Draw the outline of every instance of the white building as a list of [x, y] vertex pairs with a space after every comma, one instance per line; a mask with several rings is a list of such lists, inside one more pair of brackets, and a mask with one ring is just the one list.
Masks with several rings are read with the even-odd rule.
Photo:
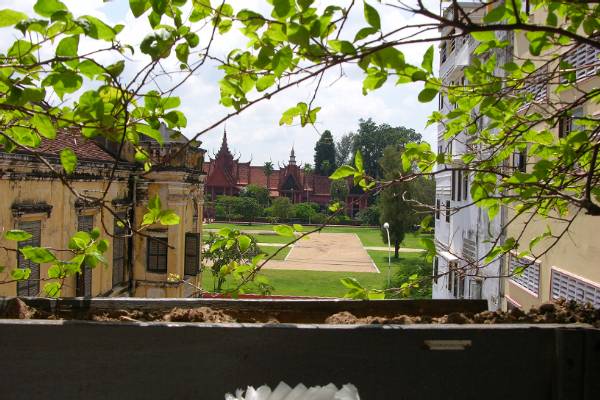
[[[472, 178], [467, 172], [462, 170], [461, 155], [474, 151], [473, 137], [462, 133], [449, 141], [444, 138], [445, 130], [443, 124], [438, 124], [438, 152], [451, 154], [452, 163], [437, 166], [436, 186], [435, 240], [438, 254], [434, 260], [434, 275], [439, 277], [433, 281], [432, 298], [437, 299], [468, 298], [473, 299], [487, 299], [489, 309], [493, 310], [503, 308], [504, 280], [499, 278], [502, 274], [502, 259], [497, 259], [489, 263], [484, 262], [485, 256], [493, 246], [492, 241], [501, 235], [501, 222], [505, 216], [503, 211], [490, 222], [486, 212], [477, 206], [471, 205], [470, 191]], [[468, 35], [460, 38], [440, 42], [440, 77], [445, 85], [453, 86], [467, 84], [463, 71], [469, 64], [478, 43]], [[439, 108], [441, 112], [448, 113], [455, 107], [445, 96], [440, 95]], [[482, 5], [478, 3], [459, 2], [460, 7], [468, 11]], [[499, 55], [498, 66], [506, 62], [500, 58], [512, 55], [512, 48], [507, 48]], [[452, 35], [452, 28], [448, 27], [441, 31], [442, 37]], [[483, 17], [483, 10], [470, 16], [474, 21]], [[451, 16], [453, 11], [451, 6], [443, 11], [445, 15]], [[475, 152], [478, 157], [486, 155]]]

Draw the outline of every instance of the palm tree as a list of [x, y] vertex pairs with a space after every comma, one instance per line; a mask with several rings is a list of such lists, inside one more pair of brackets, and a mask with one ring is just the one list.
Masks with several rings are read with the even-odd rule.
[[270, 161], [268, 161], [264, 163], [263, 170], [266, 177], [267, 178], [267, 182], [266, 187], [269, 193], [269, 199], [270, 197], [270, 176], [273, 174], [274, 170], [273, 163]]
[[309, 186], [307, 184], [308, 175], [312, 174], [314, 172], [313, 168], [310, 163], [305, 163], [303, 167], [304, 175], [304, 183], [306, 194], [306, 199], [307, 203], [309, 201], [308, 194], [308, 190]]

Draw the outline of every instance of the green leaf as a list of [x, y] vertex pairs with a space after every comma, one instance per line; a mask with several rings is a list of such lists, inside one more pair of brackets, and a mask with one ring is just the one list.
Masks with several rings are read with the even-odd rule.
[[51, 120], [47, 115], [41, 114], [36, 114], [32, 117], [31, 121], [33, 125], [37, 130], [40, 135], [49, 139], [54, 139], [56, 136], [56, 130]]
[[384, 300], [385, 298], [385, 292], [380, 290], [369, 290], [367, 294], [368, 299], [371, 300]]
[[287, 225], [278, 225], [273, 228], [276, 233], [281, 236], [288, 237], [294, 237], [294, 232], [293, 228]]
[[365, 1], [364, 4], [364, 13], [365, 19], [369, 25], [370, 25], [375, 29], [380, 30], [381, 28], [381, 23], [379, 14], [375, 8], [371, 6]]
[[17, 242], [26, 240], [32, 237], [32, 235], [25, 231], [16, 229], [14, 230], [10, 230], [6, 232], [5, 231], [4, 237], [8, 240], [17, 241]]
[[329, 176], [329, 179], [333, 180], [337, 180], [342, 179], [349, 176], [352, 176], [357, 172], [356, 169], [350, 166], [346, 165], [342, 165], [334, 171], [334, 173]]
[[357, 53], [356, 52], [356, 50], [351, 42], [344, 40], [332, 40], [328, 41], [328, 46], [337, 53], [348, 54], [348, 55]]
[[292, 1], [288, 0], [273, 0], [272, 5], [273, 3], [273, 9], [272, 16], [276, 18], [281, 20], [286, 18], [295, 8]]
[[38, 147], [41, 142], [40, 138], [35, 132], [28, 128], [14, 126], [10, 128], [7, 132], [9, 136], [13, 138], [18, 144], [32, 148]]
[[500, 4], [489, 12], [484, 16], [483, 21], [488, 24], [498, 22], [502, 20], [506, 14], [506, 8], [504, 4]]
[[360, 150], [357, 150], [355, 156], [354, 162], [357, 172], [364, 172], [364, 167], [363, 158], [361, 153]]
[[93, 38], [108, 41], [112, 41], [116, 36], [116, 32], [109, 26], [99, 19], [92, 16], [87, 15], [80, 18], [89, 23], [84, 26], [84, 32], [89, 36]]
[[438, 90], [431, 88], [425, 88], [420, 92], [418, 96], [418, 100], [423, 103], [429, 102], [433, 100], [437, 95], [438, 94]]
[[59, 43], [56, 50], [56, 55], [66, 57], [73, 57], [77, 56], [78, 47], [79, 41], [79, 35], [75, 35], [73, 36], [69, 36], [62, 39]]
[[476, 40], [480, 42], [487, 42], [491, 41], [496, 40], [495, 32], [493, 31], [482, 31], [478, 32], [471, 32], [471, 36]]
[[147, 0], [129, 0], [129, 2], [130, 8], [133, 14], [136, 18], [142, 15], [146, 11], [150, 8], [150, 2]]
[[155, 140], [160, 144], [164, 144], [164, 139], [162, 135], [159, 130], [153, 128], [148, 125], [140, 124], [136, 124], [136, 131]]
[[38, 14], [45, 17], [51, 17], [55, 13], [59, 11], [68, 11], [66, 6], [62, 2], [58, 0], [38, 0], [34, 6], [34, 11]]
[[49, 282], [44, 285], [44, 286], [43, 290], [46, 295], [51, 298], [60, 297], [62, 285], [60, 282]]
[[11, 278], [15, 280], [25, 280], [29, 279], [31, 273], [31, 269], [29, 268], [16, 268], [10, 272]]
[[258, 79], [256, 83], [256, 87], [259, 92], [261, 92], [267, 89], [275, 83], [275, 76], [270, 74], [269, 75], [265, 75]]
[[425, 70], [430, 74], [434, 73], [433, 72], [433, 61], [434, 47], [432, 44], [427, 50], [424, 55], [421, 66]]
[[346, 277], [348, 278], [344, 278], [340, 279], [340, 281], [343, 285], [349, 289], [355, 289], [364, 290], [364, 288], [359, 282], [356, 278], [350, 277]]
[[61, 164], [67, 174], [73, 173], [77, 165], [77, 157], [73, 150], [69, 148], [64, 148], [60, 153], [60, 158]]
[[87, 248], [90, 244], [92, 240], [90, 234], [86, 232], [81, 231], [77, 232], [69, 239], [68, 248], [72, 250], [83, 250]]
[[172, 210], [168, 209], [160, 212], [158, 216], [159, 222], [163, 225], [175, 225], [179, 224], [180, 220], [180, 217]]
[[290, 23], [287, 28], [287, 35], [290, 42], [304, 47], [308, 46], [309, 42], [309, 32], [305, 26], [295, 23]]
[[185, 35], [185, 39], [189, 45], [189, 47], [194, 48], [199, 45], [199, 38], [197, 34], [195, 33], [189, 33]]
[[302, 232], [304, 229], [302, 225], [298, 224], [293, 224], [293, 227], [296, 232]]
[[78, 66], [79, 71], [87, 77], [91, 79], [98, 75], [102, 74], [104, 71], [100, 66], [93, 61], [91, 60], [83, 60]]
[[246, 251], [249, 247], [251, 243], [251, 238], [245, 235], [240, 235], [238, 238], [238, 240], [239, 248], [242, 253]]
[[42, 263], [46, 263], [56, 261], [56, 258], [52, 252], [46, 248], [40, 247], [27, 246], [19, 249], [19, 250], [23, 255], [26, 259], [30, 260], [35, 263], [41, 264]]
[[378, 32], [378, 30], [374, 28], [370, 27], [366, 27], [361, 29], [360, 29], [355, 36], [354, 41], [355, 42], [362, 40], [369, 36]]
[[176, 46], [176, 47], [175, 51], [177, 59], [182, 62], [187, 64], [189, 55], [189, 47], [187, 43], [181, 43]]
[[150, 210], [157, 211], [158, 213], [162, 207], [160, 198], [158, 194], [157, 194], [149, 201], [148, 208]]
[[23, 13], [14, 10], [8, 9], [2, 9], [0, 12], [0, 28], [14, 25], [19, 22], [23, 20], [27, 19], [27, 15]]

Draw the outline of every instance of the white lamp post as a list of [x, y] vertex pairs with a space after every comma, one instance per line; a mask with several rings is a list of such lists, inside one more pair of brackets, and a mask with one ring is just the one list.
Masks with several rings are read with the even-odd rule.
[[388, 246], [388, 288], [391, 284], [391, 243], [390, 239], [389, 226], [390, 226], [388, 222], [383, 223], [383, 227], [386, 231], [387, 232]]

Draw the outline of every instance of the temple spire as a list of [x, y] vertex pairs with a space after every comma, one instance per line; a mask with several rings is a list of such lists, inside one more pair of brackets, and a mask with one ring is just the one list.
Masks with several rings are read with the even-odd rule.
[[290, 154], [289, 165], [296, 165], [296, 160], [294, 146], [292, 146], [291, 152]]

